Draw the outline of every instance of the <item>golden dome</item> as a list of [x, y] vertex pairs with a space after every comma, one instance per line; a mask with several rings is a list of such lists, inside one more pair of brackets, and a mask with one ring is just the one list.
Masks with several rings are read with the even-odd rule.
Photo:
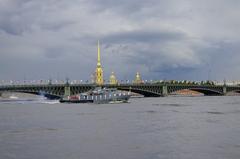
[[115, 75], [113, 71], [110, 76], [109, 82], [111, 83], [109, 84], [117, 84], [117, 80]]
[[138, 84], [143, 82], [142, 81], [142, 80], [139, 72], [137, 72], [135, 78], [134, 83]]

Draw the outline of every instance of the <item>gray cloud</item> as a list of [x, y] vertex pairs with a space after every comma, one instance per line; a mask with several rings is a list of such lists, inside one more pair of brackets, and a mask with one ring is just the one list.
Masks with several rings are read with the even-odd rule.
[[240, 44], [239, 32], [240, 22], [238, 22], [240, 2], [235, 0], [220, 0], [204, 1], [190, 0], [180, 2], [176, 0], [133, 0], [129, 1], [125, 0], [116, 1], [110, 0], [94, 0], [90, 1], [84, 0], [73, 0], [69, 1], [61, 0], [0, 0], [0, 61], [1, 65], [0, 70], [0, 77], [3, 79], [22, 79], [22, 74], [27, 74], [32, 78], [47, 78], [52, 74], [58, 72], [63, 79], [66, 74], [71, 78], [82, 79], [89, 79], [91, 73], [94, 71], [96, 63], [96, 43], [99, 38], [101, 43], [102, 59], [105, 77], [107, 79], [111, 71], [115, 71], [119, 79], [133, 79], [136, 71], [140, 71], [144, 78], [149, 79], [153, 78], [158, 79], [207, 79], [210, 71], [212, 79], [240, 79], [239, 73], [240, 69], [237, 64], [240, 62]]
[[108, 43], [120, 43], [118, 44], [125, 43], [130, 43], [143, 42], [148, 43], [161, 42], [172, 41], [182, 39], [185, 37], [184, 33], [174, 31], [164, 30], [155, 30], [157, 31], [151, 30], [136, 30], [132, 31], [129, 31], [121, 32], [110, 34], [105, 37], [103, 37], [103, 40]]

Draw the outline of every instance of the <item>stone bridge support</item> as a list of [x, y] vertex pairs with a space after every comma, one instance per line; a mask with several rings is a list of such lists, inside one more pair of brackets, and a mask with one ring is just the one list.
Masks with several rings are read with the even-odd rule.
[[227, 93], [227, 86], [225, 84], [223, 87], [223, 95], [226, 95]]
[[64, 98], [70, 96], [71, 94], [71, 89], [69, 84], [66, 84], [64, 87]]
[[162, 96], [168, 96], [168, 86], [167, 85], [163, 85], [162, 88]]

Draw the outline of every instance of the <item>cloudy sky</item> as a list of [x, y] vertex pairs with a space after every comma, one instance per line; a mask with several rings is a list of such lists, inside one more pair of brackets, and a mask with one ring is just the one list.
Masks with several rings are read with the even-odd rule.
[[234, 79], [240, 79], [240, 0], [234, 0], [122, 0], [0, 0], [0, 79], [47, 79], [50, 77], [54, 79], [63, 79], [67, 76], [71, 79], [81, 79], [85, 80], [89, 79], [96, 66], [97, 46], [97, 40], [100, 40], [101, 46], [102, 64], [104, 68], [104, 73], [105, 79], [108, 79], [110, 72], [114, 71], [118, 79], [133, 79], [138, 70], [144, 79], [179, 79], [202, 80], [209, 79], [213, 80]]

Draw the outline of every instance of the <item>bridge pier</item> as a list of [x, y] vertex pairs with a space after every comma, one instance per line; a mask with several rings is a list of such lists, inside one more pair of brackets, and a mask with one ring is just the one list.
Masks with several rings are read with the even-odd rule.
[[223, 95], [226, 95], [227, 93], [227, 86], [225, 84], [223, 87]]
[[165, 96], [163, 97], [168, 96], [168, 89], [167, 85], [163, 85], [162, 88], [162, 96]]
[[71, 95], [71, 91], [69, 83], [68, 85], [67, 83], [65, 87], [64, 85], [64, 97], [67, 97]]

